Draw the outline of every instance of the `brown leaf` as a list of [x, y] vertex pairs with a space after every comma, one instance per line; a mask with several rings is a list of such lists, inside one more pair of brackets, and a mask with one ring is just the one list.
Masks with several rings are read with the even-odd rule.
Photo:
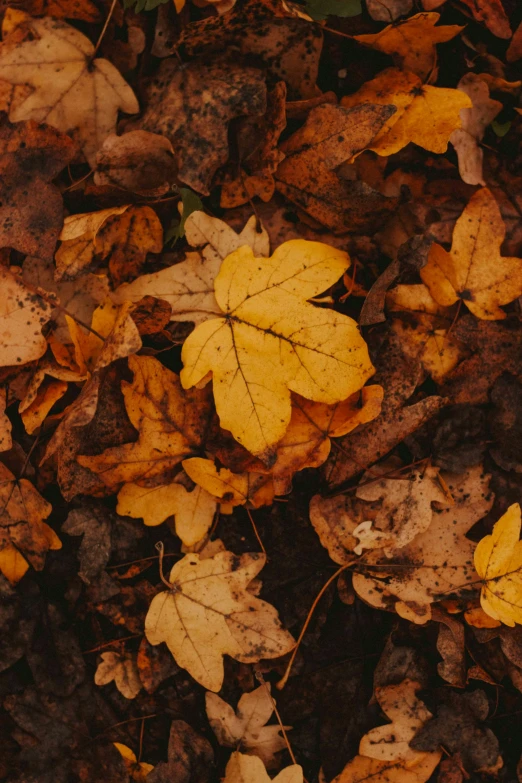
[[119, 136], [112, 134], [106, 138], [97, 154], [94, 181], [96, 185], [111, 185], [140, 195], [158, 197], [167, 192], [177, 179], [177, 169], [174, 150], [170, 141], [164, 136], [140, 130], [136, 130]]
[[209, 742], [183, 720], [174, 720], [171, 725], [168, 750], [168, 762], [160, 762], [147, 777], [147, 783], [188, 783], [209, 783], [213, 773], [214, 753]]
[[94, 3], [89, 0], [22, 0], [16, 5], [27, 13], [33, 16], [50, 16], [55, 18], [76, 19], [88, 22], [99, 22], [101, 17], [100, 12]]
[[1, 176], [0, 195], [0, 246], [13, 248], [25, 254], [47, 259], [52, 257], [62, 224], [63, 216], [62, 198], [57, 188], [49, 183], [76, 155], [75, 145], [70, 138], [47, 125], [38, 125], [33, 121], [11, 124], [4, 116], [0, 126], [0, 172]]
[[[172, 143], [179, 169], [179, 179], [197, 192], [208, 195], [213, 177], [218, 167], [226, 162], [229, 154], [228, 143], [228, 125], [232, 119], [246, 115], [262, 115], [266, 109], [266, 90], [262, 72], [257, 69], [234, 64], [216, 62], [207, 65], [195, 61], [181, 68], [174, 58], [162, 62], [156, 76], [149, 85], [147, 107], [139, 124], [139, 129], [162, 134]], [[206, 97], [202, 102], [203, 90]]]

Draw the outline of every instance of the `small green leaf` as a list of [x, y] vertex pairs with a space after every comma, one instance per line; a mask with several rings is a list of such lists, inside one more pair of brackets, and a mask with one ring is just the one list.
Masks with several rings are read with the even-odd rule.
[[329, 15], [345, 18], [360, 15], [362, 12], [361, 0], [306, 0], [305, 7], [306, 12], [314, 19], [318, 21], [324, 21]]
[[499, 138], [503, 138], [507, 134], [510, 129], [512, 124], [510, 120], [504, 123], [500, 123], [495, 120], [493, 120], [491, 124], [492, 129]]
[[142, 11], [149, 11], [154, 9], [160, 5], [165, 4], [171, 0], [123, 0], [123, 4], [125, 9], [134, 8], [135, 13], [139, 13]]
[[181, 218], [174, 218], [166, 232], [165, 237], [165, 244], [174, 244], [185, 235], [185, 222], [189, 215], [196, 211], [203, 209], [203, 203], [198, 195], [188, 188], [180, 188], [180, 192], [183, 210]]

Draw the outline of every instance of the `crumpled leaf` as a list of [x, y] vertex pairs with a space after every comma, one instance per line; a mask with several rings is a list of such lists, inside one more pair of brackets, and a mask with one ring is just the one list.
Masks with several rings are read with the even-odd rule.
[[271, 779], [267, 773], [262, 761], [255, 756], [250, 756], [236, 751], [231, 755], [226, 768], [223, 783], [303, 783], [303, 775], [302, 766], [295, 764], [286, 767], [277, 774], [275, 778]]
[[437, 749], [430, 753], [413, 750], [409, 745], [416, 732], [432, 717], [422, 701], [417, 698], [416, 693], [422, 686], [409, 678], [395, 685], [379, 686], [375, 688], [375, 696], [383, 711], [393, 722], [370, 730], [361, 740], [359, 747], [359, 755], [350, 761], [332, 783], [359, 783], [370, 780], [374, 783], [425, 783], [439, 763], [442, 753]]
[[160, 253], [163, 247], [163, 229], [155, 212], [149, 206], [130, 206], [126, 205], [90, 213], [72, 215], [66, 218], [60, 237], [62, 241], [56, 255], [57, 279], [71, 281], [92, 268], [95, 260], [108, 262], [109, 269], [113, 281], [117, 285], [139, 274], [148, 253]]
[[511, 505], [505, 513], [495, 524], [492, 534], [484, 537], [477, 545], [474, 556], [476, 569], [483, 582], [481, 593], [481, 608], [492, 618], [512, 627], [517, 623], [522, 624], [522, 542], [520, 541], [521, 515], [520, 505], [516, 503]]
[[[270, 694], [270, 685], [262, 685], [248, 693], [244, 693], [239, 700], [236, 711], [225, 701], [215, 693], [207, 692], [205, 698], [207, 717], [220, 745], [226, 747], [241, 747], [244, 752], [259, 757], [268, 769], [277, 767], [277, 759], [275, 754], [284, 749], [286, 745], [279, 724], [266, 726], [274, 711], [274, 703]], [[286, 726], [284, 730], [288, 731], [291, 727]]]
[[436, 750], [441, 746], [453, 753], [458, 752], [461, 756], [465, 768], [470, 771], [495, 765], [498, 759], [499, 747], [498, 740], [490, 729], [482, 725], [489, 713], [488, 700], [484, 691], [480, 690], [462, 694], [446, 689], [442, 696], [442, 703], [437, 710], [437, 715], [425, 724], [416, 734], [411, 743], [411, 747], [418, 750], [429, 751]]
[[116, 686], [122, 695], [128, 699], [134, 699], [138, 694], [142, 687], [135, 658], [131, 655], [127, 654], [121, 654], [109, 651], [101, 653], [101, 660], [97, 668], [94, 679], [96, 685], [102, 686], [114, 681]]
[[[133, 91], [110, 62], [100, 58], [91, 61], [94, 54], [94, 46], [81, 32], [62, 21], [48, 17], [33, 20], [28, 14], [8, 8], [2, 27], [10, 32], [0, 47], [0, 79], [15, 85], [29, 85], [34, 88], [30, 95], [10, 112], [10, 121], [33, 120], [39, 123], [45, 122], [65, 133], [71, 133], [78, 142], [89, 164], [94, 167], [98, 150], [107, 136], [115, 130], [118, 108], [129, 114], [139, 112], [139, 106]], [[28, 40], [19, 41], [20, 31], [29, 33]]]
[[451, 251], [447, 252], [442, 246], [434, 243], [431, 248], [427, 265], [420, 270], [421, 278], [428, 287], [433, 298], [441, 305], [448, 306], [461, 299], [476, 317], [488, 320], [504, 319], [507, 315], [499, 306], [511, 302], [522, 294], [522, 259], [500, 256], [500, 248], [505, 236], [505, 227], [497, 202], [489, 189], [483, 187], [473, 195], [455, 225]]
[[173, 566], [168, 579], [173, 588], [154, 597], [145, 621], [145, 633], [149, 642], [154, 645], [165, 641], [179, 666], [187, 669], [193, 678], [207, 689], [216, 692], [220, 690], [224, 678], [223, 655], [226, 654], [244, 663], [252, 663], [264, 658], [274, 658], [283, 655], [293, 647], [294, 641], [291, 635], [283, 629], [272, 606], [249, 593], [247, 587], [265, 565], [265, 556], [258, 554], [245, 554], [238, 558], [229, 551], [201, 561], [197, 554], [189, 554]]
[[172, 307], [171, 321], [192, 321], [197, 324], [219, 315], [221, 311], [215, 297], [214, 288], [215, 279], [225, 257], [243, 245], [249, 245], [256, 256], [265, 256], [269, 254], [269, 245], [268, 236], [264, 228], [259, 233], [256, 229], [256, 217], [252, 216], [239, 234], [223, 221], [209, 216], [201, 211], [195, 211], [185, 221], [185, 233], [188, 243], [194, 247], [204, 246], [200, 252], [188, 252], [186, 260], [155, 273], [141, 276], [132, 282], [121, 286], [115, 291], [112, 297], [117, 304], [126, 301], [136, 302], [145, 296], [154, 296], [168, 302]]
[[41, 331], [42, 327], [51, 318], [52, 306], [46, 301], [34, 290], [29, 289], [23, 282], [20, 276], [10, 271], [7, 267], [0, 265], [0, 280], [2, 291], [2, 296], [0, 306], [0, 341], [2, 345], [2, 350], [0, 356], [0, 366], [21, 365], [40, 358], [47, 349], [47, 342]]
[[469, 96], [472, 101], [472, 106], [461, 110], [462, 127], [453, 131], [450, 140], [457, 153], [459, 164], [459, 172], [463, 181], [472, 185], [486, 185], [483, 176], [483, 151], [480, 145], [487, 127], [495, 118], [503, 108], [502, 103], [489, 97], [489, 87], [479, 74], [467, 73], [459, 81], [456, 89]]
[[[360, 597], [373, 606], [384, 609], [393, 607], [400, 615], [422, 624], [431, 618], [430, 606], [432, 602], [464, 593], [477, 581], [477, 575], [473, 566], [474, 543], [466, 537], [467, 531], [490, 510], [493, 500], [492, 493], [488, 491], [489, 476], [483, 473], [480, 465], [459, 476], [443, 474], [444, 479], [454, 499], [454, 504], [441, 505], [433, 515], [430, 527], [405, 547], [389, 551], [390, 561], [401, 568], [386, 569], [386, 560], [379, 556], [379, 549], [371, 553], [365, 560], [364, 572], [354, 574], [353, 581], [354, 588]], [[371, 563], [379, 563], [380, 567], [370, 577]]]
[[96, 169], [94, 175], [94, 184], [117, 187], [144, 196], [158, 197], [168, 192], [177, 179], [177, 167], [171, 142], [164, 136], [140, 130], [134, 130], [119, 136], [111, 134], [105, 139], [96, 156]]
[[185, 546], [192, 546], [203, 539], [212, 525], [218, 506], [216, 499], [198, 485], [189, 492], [182, 483], [173, 482], [169, 484], [149, 487], [133, 483], [125, 484], [119, 492], [117, 510], [120, 515], [143, 519], [145, 525], [152, 526], [158, 525], [174, 514], [176, 533]]
[[183, 370], [180, 377], [184, 388], [198, 384], [212, 370], [215, 403], [221, 426], [250, 451], [268, 463], [273, 462], [275, 444], [283, 437], [291, 417], [290, 389], [309, 399], [331, 404], [341, 401], [361, 388], [373, 371], [365, 343], [352, 319], [329, 310], [315, 308], [306, 300], [323, 291], [338, 279], [350, 263], [345, 253], [320, 243], [295, 240], [282, 244], [269, 259], [256, 259], [250, 248], [243, 246], [225, 259], [215, 282], [216, 299], [223, 312], [223, 317], [200, 324], [184, 343], [182, 351]]
[[111, 448], [96, 456], [80, 456], [77, 462], [99, 476], [106, 485], [114, 490], [121, 484], [163, 476], [168, 477], [171, 470], [192, 452], [197, 451], [202, 444], [211, 412], [210, 391], [203, 389], [184, 391], [180, 384], [179, 377], [162, 365], [157, 359], [147, 356], [130, 356], [129, 367], [134, 375], [133, 381], [121, 383], [126, 408], [130, 421], [139, 433], [138, 441]]
[[6, 466], [0, 463], [0, 570], [10, 582], [15, 583], [21, 579], [31, 564], [38, 571], [43, 569], [47, 551], [61, 549], [62, 543], [52, 528], [43, 521], [52, 513], [52, 507], [40, 494], [30, 481], [24, 478], [17, 479]]
[[448, 373], [457, 365], [461, 355], [461, 348], [457, 342], [453, 340], [450, 331], [453, 322], [454, 314], [436, 302], [424, 284], [415, 285], [399, 285], [387, 293], [386, 300], [387, 308], [394, 316], [390, 325], [400, 340], [404, 353], [420, 361], [425, 369], [436, 382], [441, 382]]
[[154, 766], [145, 762], [138, 762], [135, 753], [127, 746], [121, 743], [113, 742], [114, 745], [121, 755], [123, 759], [131, 780], [135, 783], [145, 783], [147, 775], [154, 769]]
[[[147, 106], [139, 124], [140, 129], [164, 135], [172, 144], [178, 167], [178, 178], [198, 193], [209, 195], [212, 179], [218, 167], [226, 162], [229, 154], [228, 141], [228, 125], [233, 118], [246, 115], [262, 116], [266, 108], [266, 89], [262, 72], [255, 68], [217, 61], [206, 64], [195, 61], [181, 67], [174, 57], [163, 61], [149, 88]], [[202, 102], [203, 84], [206, 98]]]
[[335, 231], [354, 230], [367, 213], [374, 213], [373, 218], [378, 219], [380, 213], [392, 208], [396, 201], [392, 199], [387, 200], [364, 183], [342, 181], [335, 171], [341, 164], [351, 159], [353, 155], [367, 148], [395, 110], [394, 106], [361, 105], [349, 110], [337, 105], [324, 104], [311, 110], [304, 125], [279, 146], [285, 156], [275, 172], [276, 188], [285, 196], [322, 224]]
[[396, 66], [405, 71], [411, 71], [424, 80], [435, 70], [437, 62], [436, 44], [445, 42], [450, 40], [460, 33], [464, 28], [457, 25], [446, 25], [435, 27], [440, 17], [437, 12], [417, 14], [398, 23], [389, 25], [379, 32], [374, 34], [356, 35], [354, 39], [365, 45], [391, 56]]
[[0, 127], [0, 246], [13, 248], [28, 255], [51, 260], [63, 221], [63, 205], [61, 195], [56, 187], [50, 183], [71, 161], [76, 153], [75, 145], [70, 139], [47, 125], [37, 125], [33, 122], [11, 124], [4, 117]]
[[435, 87], [422, 83], [421, 78], [414, 73], [392, 68], [381, 72], [373, 80], [367, 81], [355, 94], [341, 98], [341, 106], [351, 108], [368, 103], [379, 105], [391, 105], [397, 108], [366, 147], [382, 156], [392, 155], [411, 142], [435, 153], [446, 152], [452, 132], [462, 124], [460, 112], [466, 108], [470, 111], [471, 101], [461, 90]]
[[160, 762], [148, 776], [147, 783], [170, 783], [174, 781], [178, 783], [210, 783], [210, 777], [213, 771], [214, 761], [214, 752], [208, 740], [199, 734], [183, 720], [173, 720], [171, 725], [168, 748], [168, 762]]

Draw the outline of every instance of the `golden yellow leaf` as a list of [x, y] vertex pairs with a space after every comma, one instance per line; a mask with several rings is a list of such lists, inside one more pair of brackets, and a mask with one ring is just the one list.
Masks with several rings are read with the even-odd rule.
[[226, 768], [223, 783], [303, 783], [303, 774], [302, 767], [296, 764], [285, 767], [275, 778], [271, 779], [268, 774], [262, 761], [255, 756], [250, 756], [236, 751], [231, 755]]
[[400, 22], [389, 25], [379, 32], [374, 34], [356, 35], [354, 39], [365, 45], [389, 55], [393, 58], [395, 65], [403, 70], [415, 73], [423, 80], [427, 79], [435, 68], [437, 61], [436, 44], [451, 40], [465, 28], [455, 25], [446, 25], [435, 27], [440, 17], [439, 13], [431, 13], [420, 13]]
[[90, 213], [83, 213], [66, 216], [60, 236], [61, 244], [55, 255], [57, 280], [75, 280], [79, 275], [84, 273], [93, 261], [96, 251], [95, 240], [98, 231], [110, 217], [120, 215], [128, 209], [129, 205], [110, 208]]
[[482, 188], [473, 195], [455, 225], [451, 251], [447, 252], [442, 246], [433, 243], [426, 266], [420, 270], [421, 279], [428, 287], [433, 298], [441, 305], [448, 306], [461, 299], [472, 313], [479, 318], [489, 320], [505, 319], [506, 313], [499, 307], [513, 301], [522, 294], [522, 258], [500, 256], [500, 250], [505, 234], [505, 226], [497, 202], [488, 188]]
[[[205, 699], [207, 716], [213, 731], [220, 745], [233, 748], [240, 747], [249, 755], [258, 756], [268, 769], [278, 766], [275, 754], [287, 747], [278, 724], [266, 726], [273, 714], [275, 701], [270, 692], [270, 684], [263, 684], [252, 691], [242, 695], [235, 710], [215, 693], [207, 692]], [[286, 731], [291, 730], [290, 726], [284, 726]]]
[[28, 288], [18, 276], [10, 271], [7, 267], [0, 265], [0, 283], [2, 291], [2, 296], [0, 304], [0, 343], [2, 347], [0, 358], [0, 366], [19, 365], [38, 359], [44, 354], [47, 348], [47, 343], [41, 331], [42, 326], [51, 318], [52, 307], [40, 296]]
[[[79, 31], [61, 20], [49, 18], [34, 19], [22, 12], [8, 8], [4, 18], [3, 29], [9, 29], [9, 34], [0, 47], [0, 79], [14, 85], [30, 85], [33, 89], [30, 95], [10, 113], [9, 119], [13, 122], [32, 119], [39, 123], [46, 123], [66, 133], [71, 132], [78, 141], [90, 165], [94, 167], [98, 150], [107, 136], [115, 130], [118, 110], [133, 114], [139, 112], [139, 105], [133, 91], [113, 65], [103, 58], [92, 59], [95, 52], [93, 44]], [[20, 42], [17, 34], [19, 30], [28, 30], [30, 38]]]
[[171, 321], [191, 321], [197, 324], [221, 314], [214, 292], [214, 283], [224, 258], [243, 245], [249, 245], [256, 256], [264, 256], [269, 254], [269, 240], [265, 228], [258, 232], [256, 219], [253, 215], [239, 234], [224, 222], [199, 210], [190, 214], [185, 223], [185, 235], [189, 244], [194, 247], [202, 247], [201, 252], [188, 252], [184, 261], [155, 273], [141, 276], [131, 283], [121, 285], [113, 294], [113, 301], [120, 303], [127, 301], [135, 302], [146, 296], [153, 296], [167, 301], [172, 307]]
[[31, 434], [40, 426], [53, 406], [65, 393], [68, 387], [68, 382], [77, 382], [85, 380], [87, 375], [44, 359], [37, 368], [28, 385], [24, 396], [19, 405], [19, 412], [27, 432]]
[[217, 467], [213, 460], [196, 457], [183, 461], [183, 466], [188, 476], [197, 484], [215, 497], [232, 506], [248, 504], [255, 508], [264, 505], [269, 505], [272, 501], [275, 493], [271, 476], [267, 473], [251, 472], [235, 473], [224, 467]]
[[44, 521], [51, 513], [52, 507], [39, 493], [29, 480], [23, 478], [18, 480], [1, 462], [0, 465], [0, 569], [6, 578], [13, 583], [18, 582], [31, 564], [36, 571], [43, 568], [47, 551], [60, 549], [62, 545], [57, 535]]
[[399, 285], [387, 293], [386, 300], [387, 309], [396, 316], [392, 320], [392, 328], [400, 339], [403, 352], [407, 355], [419, 360], [427, 371], [436, 382], [441, 382], [444, 378], [457, 364], [461, 356], [461, 350], [458, 343], [453, 340], [449, 332], [454, 316], [452, 312], [438, 304], [431, 295], [428, 288], [423, 284], [416, 285]]
[[117, 688], [122, 695], [128, 699], [134, 699], [142, 688], [137, 665], [135, 658], [131, 655], [112, 652], [101, 653], [101, 660], [97, 668], [94, 679], [96, 685], [102, 686], [114, 681]]
[[115, 742], [113, 744], [116, 748], [122, 757], [129, 775], [133, 783], [145, 783], [147, 775], [154, 769], [154, 766], [145, 762], [138, 762], [135, 753], [127, 746], [121, 743]]
[[145, 356], [130, 356], [129, 367], [134, 375], [132, 383], [123, 382], [122, 387], [126, 409], [131, 422], [140, 434], [137, 441], [108, 449], [99, 456], [80, 456], [77, 462], [99, 475], [106, 485], [114, 489], [123, 484], [164, 476], [165, 482], [169, 480], [171, 470], [185, 458], [198, 451], [204, 439], [211, 413], [210, 390], [200, 389], [185, 392], [180, 385], [179, 377], [166, 368], [156, 358]]
[[268, 463], [273, 462], [276, 444], [284, 435], [291, 417], [290, 390], [310, 399], [331, 404], [341, 401], [361, 388], [373, 372], [366, 345], [353, 319], [329, 310], [317, 308], [306, 300], [321, 293], [338, 280], [350, 263], [346, 253], [323, 244], [304, 240], [292, 240], [279, 247], [270, 259], [256, 259], [251, 249], [244, 245], [225, 259], [215, 282], [215, 296], [224, 316], [199, 324], [185, 342], [182, 351], [183, 369], [180, 376], [184, 389], [196, 385], [212, 372], [215, 403], [222, 427], [230, 431], [237, 441]]
[[181, 483], [173, 482], [169, 484], [149, 487], [133, 483], [125, 484], [118, 494], [117, 512], [123, 516], [130, 516], [134, 518], [143, 518], [144, 523], [149, 526], [159, 525], [174, 514], [176, 533], [185, 546], [193, 546], [204, 538], [211, 526], [218, 507], [217, 499], [198, 485], [189, 492]]
[[249, 593], [247, 587], [265, 565], [265, 557], [260, 554], [245, 554], [239, 557], [230, 552], [223, 552], [201, 561], [197, 554], [190, 554], [174, 565], [169, 578], [171, 589], [154, 597], [145, 620], [145, 633], [149, 642], [154, 645], [165, 642], [179, 665], [187, 670], [195, 680], [208, 690], [219, 692], [224, 678], [223, 655], [227, 654], [243, 663], [252, 663], [264, 658], [274, 658], [286, 654], [294, 645], [293, 637], [280, 625], [276, 611], [272, 606]]
[[520, 540], [521, 518], [520, 504], [516, 503], [511, 505], [505, 513], [495, 524], [491, 535], [485, 536], [477, 545], [474, 557], [476, 571], [483, 581], [481, 593], [481, 605], [484, 612], [494, 619], [512, 627], [517, 623], [522, 624], [522, 544]]
[[460, 111], [472, 106], [471, 101], [466, 94], [458, 90], [434, 87], [426, 84], [414, 73], [391, 68], [378, 74], [376, 78], [366, 82], [355, 94], [341, 98], [341, 106], [349, 108], [359, 106], [366, 103], [395, 106], [396, 110], [373, 139], [367, 148], [382, 156], [388, 156], [395, 153], [411, 142], [435, 153], [446, 152], [452, 131], [462, 126]]

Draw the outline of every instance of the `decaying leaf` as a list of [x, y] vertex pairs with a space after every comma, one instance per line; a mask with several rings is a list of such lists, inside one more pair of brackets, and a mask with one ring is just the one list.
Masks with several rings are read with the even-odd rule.
[[177, 169], [174, 152], [171, 142], [162, 135], [136, 130], [119, 136], [112, 134], [107, 137], [97, 153], [94, 180], [95, 184], [117, 187], [141, 195], [158, 197], [167, 192], [177, 180]]
[[182, 483], [173, 482], [169, 484], [148, 487], [133, 483], [125, 484], [118, 494], [117, 512], [122, 515], [137, 518], [143, 518], [144, 523], [149, 526], [159, 525], [174, 514], [176, 533], [185, 546], [192, 546], [203, 539], [212, 525], [218, 506], [216, 499], [199, 485], [188, 491]]
[[277, 774], [275, 778], [271, 779], [266, 771], [262, 761], [255, 756], [251, 756], [235, 751], [231, 756], [225, 771], [225, 777], [223, 783], [303, 783], [303, 774], [302, 767], [296, 764], [286, 767]]
[[[365, 212], [373, 212], [375, 218], [386, 209], [386, 199], [363, 183], [346, 182], [340, 179], [335, 171], [341, 164], [351, 159], [353, 155], [367, 148], [395, 110], [394, 106], [363, 105], [350, 109], [326, 103], [311, 110], [304, 125], [280, 145], [285, 157], [276, 170], [275, 176], [277, 189], [287, 198], [324, 225], [335, 231], [345, 231], [355, 228]], [[390, 209], [394, 202], [390, 199]]]
[[[203, 64], [196, 61], [180, 67], [175, 58], [164, 60], [149, 89], [147, 107], [139, 124], [141, 130], [163, 134], [172, 144], [178, 166], [178, 178], [198, 193], [208, 194], [212, 179], [218, 167], [228, 160], [228, 124], [233, 118], [246, 115], [262, 115], [266, 108], [266, 89], [261, 70], [232, 63], [219, 63]], [[202, 101], [203, 85], [206, 98]]]
[[446, 151], [452, 133], [462, 125], [460, 111], [471, 108], [471, 100], [464, 94], [458, 90], [434, 87], [423, 83], [420, 77], [412, 72], [391, 68], [381, 72], [375, 79], [366, 82], [354, 95], [342, 97], [341, 102], [342, 107], [352, 108], [367, 103], [386, 106], [391, 105], [397, 109], [389, 118], [366, 147], [382, 156], [388, 156], [397, 152], [411, 142], [433, 152], [442, 153]]
[[509, 39], [512, 34], [510, 24], [501, 0], [462, 0], [465, 5], [470, 9], [475, 19], [484, 23], [492, 33], [498, 37], [505, 39]]
[[[220, 745], [227, 747], [241, 747], [247, 754], [257, 756], [268, 769], [277, 767], [277, 760], [275, 754], [285, 748], [285, 741], [282, 736], [279, 724], [265, 725], [272, 716], [274, 709], [274, 702], [270, 694], [270, 685], [262, 685], [254, 690], [241, 696], [236, 711], [225, 701], [215, 693], [207, 692], [205, 699], [207, 717]], [[288, 725], [284, 730], [289, 731]]]
[[[0, 49], [0, 78], [14, 85], [30, 85], [33, 89], [30, 95], [10, 113], [10, 121], [33, 120], [40, 123], [44, 122], [66, 133], [71, 133], [78, 142], [90, 164], [95, 165], [97, 151], [107, 136], [115, 130], [118, 108], [130, 114], [138, 112], [140, 107], [132, 90], [111, 63], [103, 59], [92, 60], [95, 50], [91, 42], [80, 32], [61, 20], [48, 17], [33, 19], [26, 13], [9, 8], [4, 16], [3, 29], [9, 31]], [[20, 33], [26, 33], [29, 37], [20, 41]]]
[[101, 661], [98, 665], [94, 680], [96, 684], [100, 686], [108, 684], [113, 681], [120, 692], [126, 699], [134, 699], [138, 694], [142, 687], [135, 659], [132, 655], [122, 654], [114, 652], [105, 652], [101, 654]]
[[475, 567], [483, 582], [481, 594], [481, 605], [483, 610], [494, 619], [500, 621], [509, 626], [513, 626], [517, 623], [522, 624], [522, 542], [520, 542], [521, 516], [520, 504], [516, 503], [509, 507], [505, 514], [496, 522], [492, 534], [485, 537], [479, 542], [475, 551]]
[[2, 289], [2, 297], [0, 305], [0, 338], [2, 346], [0, 357], [0, 366], [21, 365], [40, 358], [45, 352], [47, 348], [47, 343], [42, 333], [42, 328], [51, 317], [52, 307], [34, 290], [29, 289], [19, 276], [4, 266], [0, 266], [0, 281]]
[[371, 18], [377, 21], [387, 22], [394, 21], [401, 16], [407, 15], [411, 11], [413, 4], [413, 0], [366, 0], [366, 5]]
[[31, 564], [35, 570], [43, 570], [47, 551], [61, 549], [62, 543], [52, 528], [43, 521], [52, 513], [52, 507], [40, 494], [30, 481], [24, 478], [17, 480], [8, 468], [0, 462], [0, 500], [1, 504], [0, 521], [0, 570], [10, 582], [15, 583], [21, 579]]
[[118, 303], [125, 301], [135, 302], [146, 296], [153, 296], [167, 301], [172, 307], [171, 321], [192, 321], [197, 324], [219, 315], [221, 311], [215, 297], [214, 288], [215, 279], [226, 256], [244, 245], [249, 246], [256, 256], [265, 256], [269, 254], [268, 236], [263, 228], [259, 233], [256, 228], [256, 220], [253, 215], [239, 234], [222, 221], [207, 215], [201, 211], [195, 211], [185, 221], [185, 233], [188, 243], [194, 247], [203, 246], [201, 252], [188, 252], [186, 260], [158, 272], [141, 276], [131, 283], [120, 286], [113, 295], [113, 300]]
[[511, 302], [522, 294], [522, 259], [501, 256], [500, 248], [505, 236], [505, 227], [498, 205], [490, 190], [483, 188], [473, 195], [455, 226], [451, 251], [447, 252], [442, 246], [434, 243], [430, 251], [428, 262], [420, 272], [422, 280], [428, 287], [433, 298], [441, 305], [448, 306], [461, 299], [472, 313], [479, 318], [490, 320], [504, 319], [507, 314], [499, 307]]
[[69, 514], [61, 530], [71, 536], [83, 536], [78, 553], [78, 557], [80, 561], [80, 569], [78, 574], [82, 580], [88, 584], [97, 578], [108, 563], [111, 550], [111, 525], [110, 518], [97, 507], [88, 507], [73, 509]]
[[379, 32], [374, 34], [356, 35], [354, 39], [365, 45], [390, 55], [401, 70], [411, 71], [425, 81], [435, 71], [437, 62], [436, 45], [450, 40], [460, 33], [463, 28], [456, 25], [435, 26], [439, 20], [440, 14], [432, 12], [417, 14], [396, 24], [389, 25]]
[[11, 436], [12, 427], [11, 422], [5, 411], [6, 411], [7, 399], [7, 391], [5, 387], [0, 388], [0, 452], [6, 451], [12, 448], [12, 434]]
[[159, 762], [148, 778], [147, 783], [169, 783], [173, 781], [180, 783], [207, 783], [210, 775], [213, 770], [214, 755], [212, 747], [206, 738], [197, 733], [189, 724], [182, 720], [174, 720], [171, 724], [168, 747], [168, 762]]
[[223, 658], [224, 653], [244, 663], [282, 656], [295, 645], [292, 637], [279, 623], [276, 610], [269, 604], [257, 598], [247, 591], [248, 584], [256, 577], [265, 564], [265, 556], [257, 554], [246, 554], [238, 558], [229, 551], [201, 561], [197, 554], [188, 554], [172, 568], [169, 578], [171, 589], [154, 597], [145, 621], [145, 633], [151, 645], [166, 642], [179, 666], [186, 668], [195, 680], [209, 690], [216, 692], [220, 690], [224, 677]]
[[47, 125], [37, 125], [33, 122], [11, 124], [4, 118], [0, 125], [0, 246], [14, 248], [25, 254], [49, 260], [53, 254], [60, 230], [63, 217], [62, 197], [56, 187], [49, 183], [75, 156], [75, 146], [70, 139]]
[[283, 437], [291, 417], [290, 390], [310, 399], [331, 404], [341, 401], [361, 388], [373, 371], [365, 344], [353, 320], [329, 310], [315, 308], [307, 300], [322, 292], [337, 280], [350, 263], [346, 254], [323, 244], [297, 240], [282, 244], [269, 259], [256, 259], [249, 247], [243, 246], [225, 259], [215, 282], [216, 299], [224, 316], [201, 323], [185, 342], [182, 351], [183, 369], [180, 377], [184, 387], [188, 388], [198, 383], [212, 371], [214, 397], [221, 426], [250, 451], [269, 463], [274, 461], [274, 446]]
[[121, 384], [129, 419], [139, 434], [138, 441], [111, 448], [97, 456], [84, 456], [77, 458], [80, 464], [97, 474], [107, 486], [116, 489], [122, 484], [163, 476], [168, 477], [173, 468], [202, 444], [211, 413], [209, 391], [204, 389], [183, 390], [178, 377], [153, 357], [143, 356], [130, 356], [129, 367], [134, 375], [133, 381]]

